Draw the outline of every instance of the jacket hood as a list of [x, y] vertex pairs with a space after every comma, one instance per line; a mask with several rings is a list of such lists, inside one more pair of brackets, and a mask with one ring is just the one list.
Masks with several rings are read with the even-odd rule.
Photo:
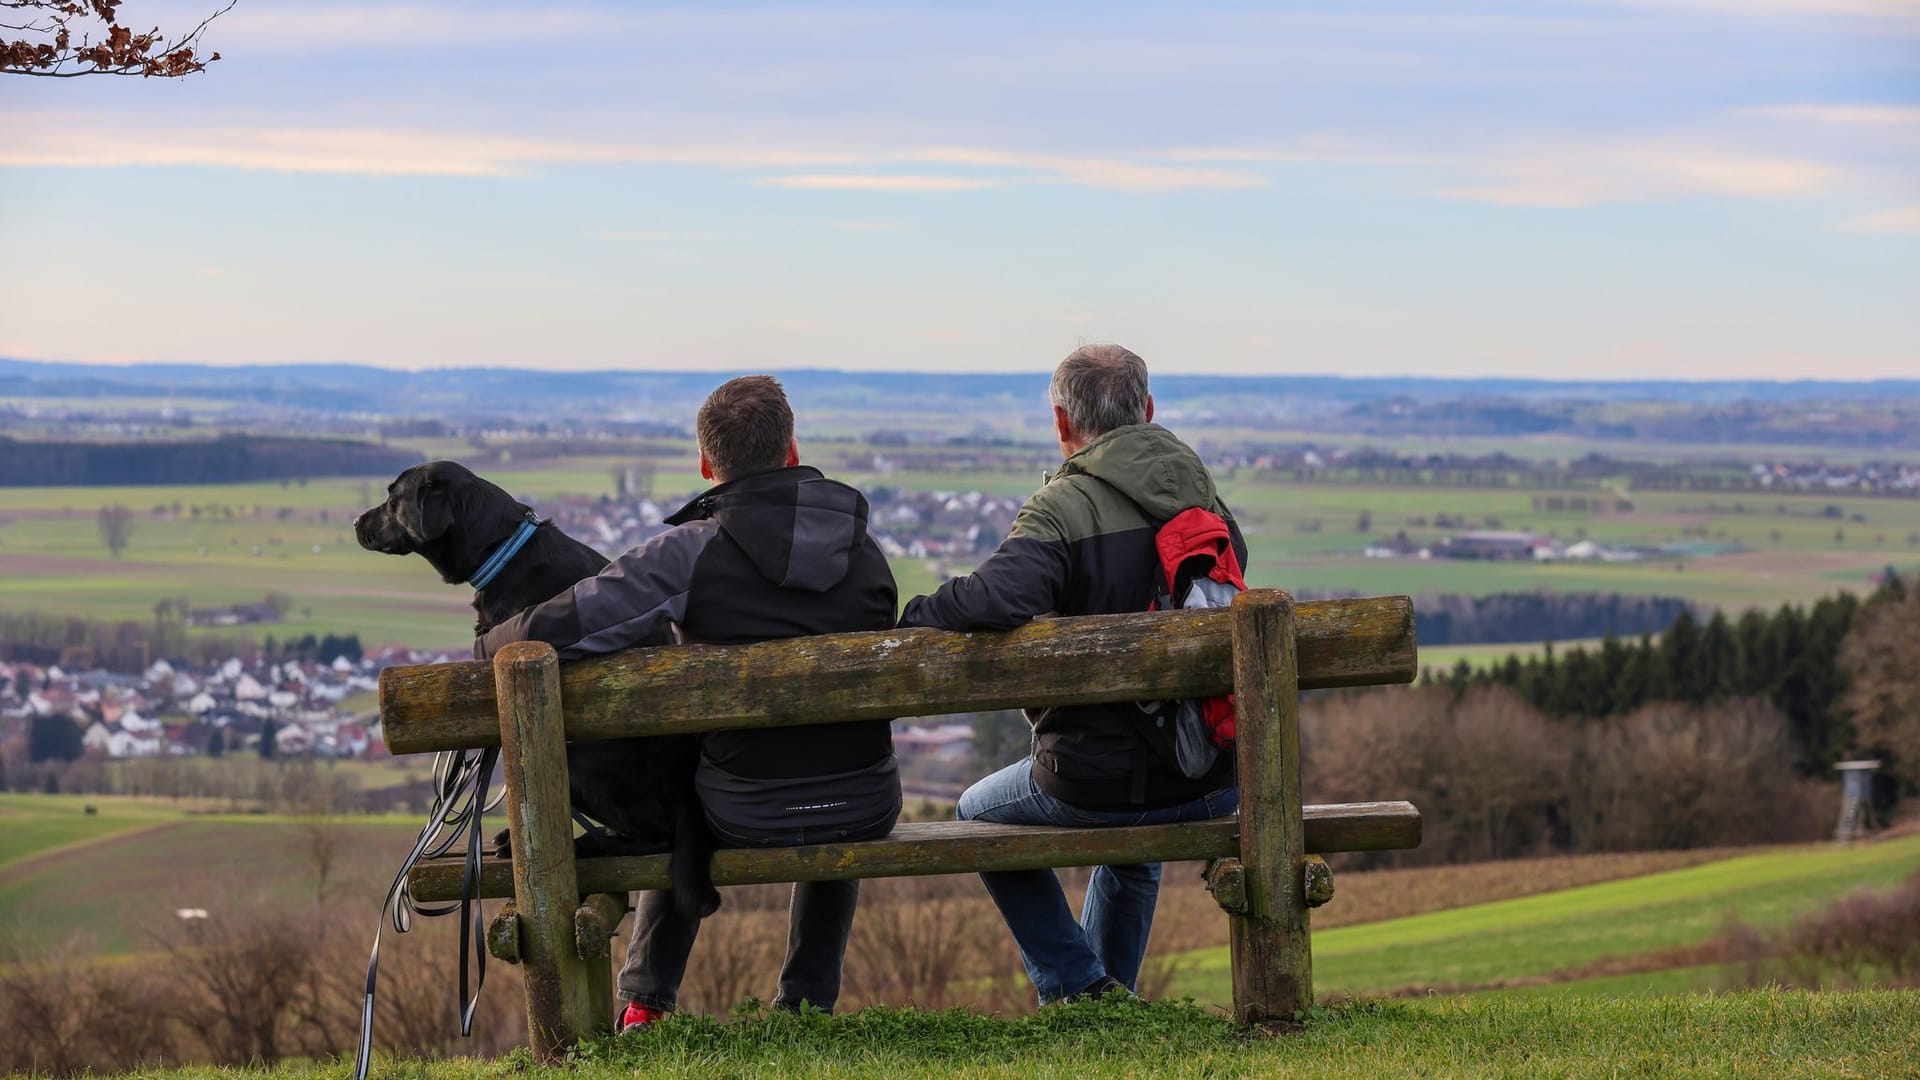
[[858, 489], [825, 477], [811, 466], [795, 466], [733, 480], [713, 487], [664, 520], [672, 526], [709, 517], [739, 546], [762, 576], [781, 587], [822, 593], [838, 585], [848, 574], [853, 552], [866, 540], [868, 504]]
[[1065, 460], [1058, 475], [1086, 474], [1100, 479], [1127, 496], [1149, 516], [1163, 522], [1192, 507], [1212, 508], [1216, 502], [1215, 482], [1197, 454], [1165, 428], [1151, 423], [1121, 427], [1104, 434]]

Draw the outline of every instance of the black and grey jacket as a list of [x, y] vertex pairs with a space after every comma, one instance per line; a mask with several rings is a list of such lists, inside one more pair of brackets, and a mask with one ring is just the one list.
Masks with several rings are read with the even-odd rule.
[[[1109, 431], [1069, 458], [1017, 514], [1008, 538], [974, 573], [949, 581], [933, 594], [909, 601], [901, 625], [970, 630], [1008, 630], [1043, 614], [1078, 615], [1147, 611], [1157, 560], [1153, 541], [1159, 526], [1183, 510], [1204, 506], [1225, 518], [1243, 567], [1247, 558], [1244, 540], [1198, 455], [1163, 427], [1146, 423]], [[1034, 776], [1041, 789], [1071, 804], [1093, 809], [1151, 808], [1176, 804], [1234, 784], [1232, 755], [1223, 755], [1211, 773], [1194, 781], [1182, 776], [1134, 704], [1032, 709], [1027, 717], [1034, 727]]]
[[[885, 557], [866, 529], [868, 504], [859, 491], [803, 465], [742, 478], [712, 487], [666, 520], [672, 528], [620, 556], [598, 574], [494, 627], [476, 642], [476, 655], [486, 657], [513, 640], [542, 640], [554, 645], [563, 661], [635, 646], [687, 640], [731, 645], [807, 635], [892, 628], [897, 607], [897, 589]], [[706, 761], [734, 776], [752, 779], [795, 779], [834, 775], [866, 768], [892, 756], [890, 724], [876, 720], [792, 728], [708, 733], [702, 741]]]

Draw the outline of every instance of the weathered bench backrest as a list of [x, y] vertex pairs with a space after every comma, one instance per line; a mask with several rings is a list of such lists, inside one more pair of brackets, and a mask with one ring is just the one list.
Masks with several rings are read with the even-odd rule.
[[[1228, 609], [1046, 619], [1003, 634], [964, 634], [922, 629], [831, 635], [735, 646], [687, 645], [635, 649], [568, 663], [559, 672], [567, 738], [573, 741], [1019, 708], [1219, 695], [1234, 691], [1232, 623]], [[1412, 602], [1399, 596], [1302, 602], [1292, 608], [1301, 690], [1411, 682], [1417, 669]], [[396, 754], [500, 745], [500, 716], [492, 664], [476, 662], [389, 668], [381, 676], [381, 713], [387, 745]]]

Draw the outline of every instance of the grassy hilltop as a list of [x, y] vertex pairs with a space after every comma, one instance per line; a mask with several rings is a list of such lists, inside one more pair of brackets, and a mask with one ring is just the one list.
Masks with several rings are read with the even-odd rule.
[[[1033, 1017], [1009, 1019], [877, 1008], [840, 1017], [763, 1015], [726, 1025], [683, 1015], [641, 1036], [596, 1041], [580, 1047], [557, 1076], [672, 1080], [777, 1077], [799, 1080], [932, 1077], [977, 1080], [1133, 1080], [1137, 1078], [1627, 1077], [1664, 1080], [1679, 1077], [1908, 1077], [1920, 1074], [1920, 991], [1829, 994], [1766, 990], [1727, 995], [1573, 1001], [1456, 999], [1435, 1007], [1363, 1002], [1321, 1010], [1283, 1034], [1245, 1034], [1229, 1020], [1186, 1004], [1115, 1001], [1054, 1006]], [[458, 1059], [427, 1063], [376, 1063], [374, 1076], [417, 1080], [477, 1080], [541, 1074], [522, 1053], [493, 1061]], [[349, 1074], [344, 1063], [288, 1064], [271, 1070], [200, 1068], [139, 1072], [156, 1080], [331, 1080]]]

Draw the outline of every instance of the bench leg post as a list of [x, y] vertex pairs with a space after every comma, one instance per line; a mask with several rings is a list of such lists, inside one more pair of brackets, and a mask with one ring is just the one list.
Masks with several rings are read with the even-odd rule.
[[1313, 1003], [1307, 906], [1301, 882], [1305, 857], [1298, 727], [1298, 676], [1292, 598], [1281, 590], [1249, 590], [1234, 599], [1232, 613], [1241, 861], [1245, 867], [1245, 912], [1231, 916], [1231, 954], [1235, 1016], [1244, 1024], [1290, 1018]]
[[576, 946], [575, 912], [579, 904], [557, 656], [545, 643], [523, 642], [506, 645], [493, 659], [501, 726], [503, 775], [505, 780], [522, 969], [527, 998], [529, 1034], [534, 1057], [543, 1063], [556, 1063], [579, 1037], [611, 1026], [611, 1011], [602, 1007], [591, 965], [597, 965], [599, 982], [607, 980], [607, 960], [583, 961]]
[[610, 1018], [600, 1022], [610, 1028], [610, 1019], [617, 1013], [612, 972], [611, 941], [628, 910], [627, 896], [623, 894], [597, 894], [586, 897], [575, 914], [576, 950], [581, 958], [586, 961], [588, 982], [596, 1017]]

